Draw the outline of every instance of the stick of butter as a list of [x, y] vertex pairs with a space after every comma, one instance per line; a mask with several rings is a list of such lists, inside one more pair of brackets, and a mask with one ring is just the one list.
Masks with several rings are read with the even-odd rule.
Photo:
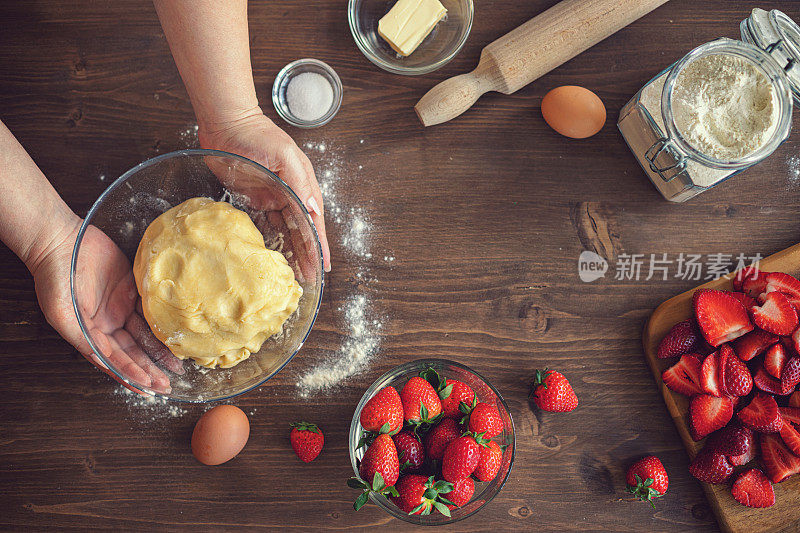
[[447, 11], [439, 0], [398, 0], [391, 10], [378, 21], [378, 34], [389, 43], [392, 48], [402, 56], [409, 56], [419, 45], [445, 15]]

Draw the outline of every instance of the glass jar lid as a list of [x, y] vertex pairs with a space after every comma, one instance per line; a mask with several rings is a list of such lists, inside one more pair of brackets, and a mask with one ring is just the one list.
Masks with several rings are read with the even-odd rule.
[[743, 40], [760, 48], [769, 54], [777, 63], [784, 72], [788, 80], [795, 101], [800, 102], [800, 26], [784, 13], [778, 10], [766, 11], [755, 7], [749, 17], [741, 22], [740, 29]]

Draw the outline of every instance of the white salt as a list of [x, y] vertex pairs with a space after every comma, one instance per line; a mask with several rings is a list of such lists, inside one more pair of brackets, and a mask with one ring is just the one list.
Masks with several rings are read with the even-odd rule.
[[314, 72], [304, 72], [292, 78], [289, 82], [286, 89], [286, 99], [290, 112], [297, 118], [304, 121], [315, 121], [323, 117], [332, 108], [334, 97], [333, 88], [326, 77]]

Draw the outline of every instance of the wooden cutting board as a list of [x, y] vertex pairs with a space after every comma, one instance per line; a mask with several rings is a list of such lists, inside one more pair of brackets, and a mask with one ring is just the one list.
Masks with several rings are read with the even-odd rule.
[[[720, 527], [723, 531], [736, 533], [779, 532], [800, 532], [800, 474], [774, 486], [777, 504], [767, 509], [752, 509], [741, 505], [732, 498], [729, 483], [717, 485], [702, 484], [708, 499], [716, 514]], [[688, 398], [673, 392], [665, 386], [661, 379], [662, 372], [674, 363], [675, 359], [659, 360], [656, 355], [658, 343], [673, 325], [692, 316], [691, 300], [693, 292], [700, 288], [732, 290], [732, 281], [727, 278], [720, 278], [674, 297], [661, 304], [653, 313], [644, 329], [643, 344], [646, 358], [664, 398], [669, 411], [691, 458], [702, 448], [702, 443], [695, 443], [690, 436], [687, 422]], [[800, 273], [800, 243], [761, 260], [760, 269], [766, 272], [775, 271], [784, 272], [797, 277]]]

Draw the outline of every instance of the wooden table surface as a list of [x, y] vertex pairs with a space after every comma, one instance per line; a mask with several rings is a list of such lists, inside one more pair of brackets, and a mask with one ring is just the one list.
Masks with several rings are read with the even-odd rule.
[[[450, 530], [627, 531], [640, 527], [658, 531], [716, 531], [716, 523], [698, 483], [688, 475], [686, 454], [644, 360], [639, 337], [647, 317], [661, 301], [700, 282], [675, 277], [675, 264], [668, 280], [615, 280], [614, 267], [622, 254], [769, 254], [798, 242], [798, 180], [791, 171], [800, 140], [797, 134], [764, 162], [685, 204], [669, 204], [649, 184], [615, 127], [618, 110], [652, 76], [697, 45], [721, 36], [738, 37], [738, 24], [756, 4], [736, 0], [674, 0], [510, 97], [490, 93], [459, 119], [427, 130], [420, 126], [411, 107], [434, 83], [475, 66], [482, 46], [550, 6], [555, 0], [477, 2], [473, 32], [459, 57], [440, 70], [424, 77], [402, 77], [377, 70], [355, 47], [346, 22], [346, 2], [250, 2], [251, 45], [258, 95], [268, 115], [279, 121], [269, 102], [272, 80], [284, 63], [311, 56], [334, 65], [345, 86], [344, 106], [331, 124], [316, 130], [287, 129], [299, 143], [326, 143], [328, 151], [311, 155], [319, 171], [339, 159], [338, 199], [362, 210], [371, 222], [372, 260], [357, 259], [341, 245], [346, 226], [329, 220], [334, 266], [316, 325], [301, 353], [276, 378], [233, 402], [251, 414], [251, 438], [243, 453], [227, 465], [211, 468], [198, 464], [188, 450], [188, 437], [203, 406], [190, 406], [176, 417], [131, 406], [116, 384], [89, 365], [47, 325], [37, 305], [32, 280], [20, 261], [5, 248], [0, 249], [0, 472], [1, 526], [10, 529], [222, 530], [235, 528], [340, 529], [402, 524], [372, 505], [354, 513], [346, 435], [353, 409], [364, 389], [381, 373], [402, 362], [424, 357], [446, 357], [466, 363], [490, 379], [509, 402], [517, 428], [517, 458], [506, 487], [484, 510]], [[87, 2], [41, 0], [0, 3], [0, 115], [74, 210], [83, 215], [111, 180], [146, 158], [192, 144], [193, 113], [153, 9], [147, 1]], [[347, 332], [339, 308], [355, 292], [366, 294], [383, 320], [381, 351], [368, 370], [333, 392], [304, 399], [297, 397], [296, 378], [339, 347]], [[547, 90], [566, 83], [589, 87], [604, 100], [610, 115], [604, 130], [590, 140], [572, 141], [552, 132], [541, 119], [539, 104]], [[572, 414], [540, 413], [525, 398], [533, 370], [546, 366], [562, 371], [571, 380], [581, 403]], [[631, 502], [623, 492], [625, 467], [643, 454], [658, 454], [670, 474], [670, 491], [655, 506]], [[314, 464], [300, 465], [288, 445], [286, 424], [300, 418], [320, 422], [326, 434], [326, 448]], [[583, 249], [598, 251], [613, 263], [604, 279], [585, 284], [578, 278], [577, 259]], [[800, 20], [800, 1], [759, 2]]]

